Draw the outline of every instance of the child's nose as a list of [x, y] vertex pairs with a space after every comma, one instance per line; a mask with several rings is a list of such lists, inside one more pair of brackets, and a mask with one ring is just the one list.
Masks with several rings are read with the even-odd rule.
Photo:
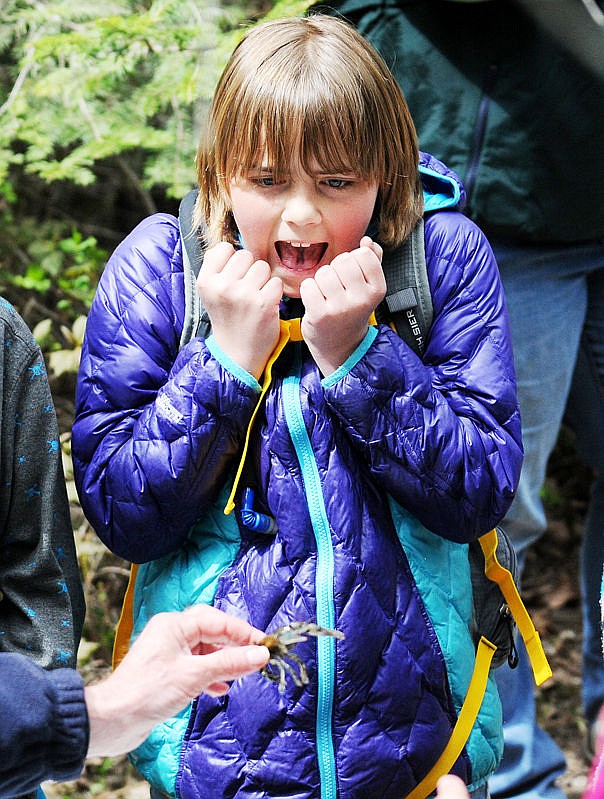
[[282, 220], [288, 224], [302, 227], [303, 226], [318, 224], [321, 220], [321, 215], [318, 203], [312, 192], [304, 190], [298, 190], [291, 193], [286, 198], [282, 213]]

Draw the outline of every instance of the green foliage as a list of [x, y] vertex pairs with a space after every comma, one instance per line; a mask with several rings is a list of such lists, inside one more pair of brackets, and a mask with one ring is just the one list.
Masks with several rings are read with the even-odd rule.
[[77, 371], [87, 314], [102, 270], [108, 255], [107, 251], [99, 247], [95, 238], [91, 236], [85, 237], [78, 231], [59, 221], [39, 221], [30, 217], [15, 219], [13, 212], [15, 197], [11, 185], [7, 184], [0, 191], [0, 293], [5, 294], [23, 312], [23, 306], [35, 307], [34, 320], [27, 320], [42, 349], [47, 355], [51, 372], [56, 376]]
[[[21, 268], [2, 269], [3, 291], [7, 286], [35, 296], [40, 303], [49, 307], [72, 323], [89, 308], [103, 267], [108, 255], [107, 251], [99, 247], [93, 236], [83, 237], [81, 233], [59, 221], [47, 221], [39, 222], [33, 218], [23, 218], [16, 222], [12, 215], [11, 206], [7, 205], [0, 212], [1, 229], [10, 231], [10, 245], [20, 255]], [[5, 235], [0, 232], [0, 243], [5, 245], [4, 258], [10, 261], [7, 242], [3, 241]]]
[[48, 365], [52, 374], [57, 378], [66, 373], [75, 375], [78, 371], [87, 317], [79, 316], [71, 327], [64, 325], [59, 326], [61, 342], [57, 338], [52, 320], [47, 317], [38, 323], [32, 331], [41, 348], [47, 355]]
[[245, 6], [242, 0], [114, 0], [101, 4], [87, 0], [3, 0], [0, 22], [0, 290], [22, 301], [16, 304], [33, 310], [28, 318], [56, 376], [77, 370], [83, 326], [107, 253], [92, 236], [85, 236], [74, 226], [69, 208], [53, 207], [55, 217], [65, 211], [70, 222], [16, 215], [23, 170], [46, 182], [87, 185], [97, 182], [99, 162], [116, 164], [110, 177], [112, 192], [125, 180], [136, 190], [143, 213], [155, 210], [149, 192], [154, 187], [170, 197], [180, 197], [194, 184], [194, 157], [201, 124], [219, 73], [242, 32], [268, 7], [271, 16], [289, 16], [305, 12], [309, 0], [250, 0]]
[[[28, 0], [5, 0], [0, 25], [0, 49], [3, 53], [0, 75], [0, 181], [5, 178], [11, 165], [20, 165], [47, 181], [66, 180], [85, 185], [95, 181], [94, 165], [98, 160], [141, 149], [145, 152], [142, 180], [144, 188], [161, 185], [170, 197], [185, 194], [194, 179], [193, 164], [199, 128], [220, 70], [242, 31], [246, 18], [259, 15], [259, 5], [251, 11], [238, 0], [218, 5], [212, 0], [110, 0], [106, 3], [66, 0], [49, 0], [45, 3]], [[271, 7], [270, 16], [289, 16], [302, 13], [310, 3], [306, 0], [282, 0]]]
[[[56, 304], [57, 310], [66, 312], [70, 316], [80, 308], [88, 308], [92, 300], [100, 272], [107, 257], [107, 252], [99, 248], [94, 237], [83, 238], [77, 230], [72, 230], [71, 235], [57, 241], [56, 236], [61, 230], [61, 226], [55, 224], [53, 232], [46, 227], [46, 234], [32, 239], [28, 249], [32, 261], [23, 275], [15, 275], [9, 278], [9, 282], [18, 287], [45, 295], [53, 286], [59, 289], [60, 296]], [[54, 236], [48, 237], [48, 233], [54, 232]]]

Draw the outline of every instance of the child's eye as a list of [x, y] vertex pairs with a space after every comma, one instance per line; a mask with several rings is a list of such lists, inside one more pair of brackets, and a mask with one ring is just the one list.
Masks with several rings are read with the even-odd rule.
[[353, 182], [351, 180], [343, 178], [328, 178], [323, 181], [330, 188], [338, 189], [345, 188]]
[[263, 176], [258, 176], [251, 179], [251, 182], [258, 186], [264, 187], [268, 187], [276, 185], [276, 182], [273, 176], [265, 175], [261, 175]]
[[259, 170], [257, 171], [253, 171], [247, 175], [247, 179], [252, 185], [261, 188], [267, 188], [276, 187], [282, 185], [286, 182], [286, 177], [283, 176], [279, 177], [274, 173], [269, 171]]

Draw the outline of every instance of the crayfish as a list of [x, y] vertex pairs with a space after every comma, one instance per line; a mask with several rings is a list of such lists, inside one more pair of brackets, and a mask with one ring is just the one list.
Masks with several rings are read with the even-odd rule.
[[278, 684], [279, 693], [284, 693], [286, 688], [286, 677], [288, 673], [297, 687], [302, 687], [310, 682], [305, 664], [298, 655], [291, 651], [292, 647], [299, 642], [306, 641], [309, 635], [316, 636], [325, 636], [342, 639], [346, 636], [339, 631], [322, 627], [310, 622], [295, 621], [268, 634], [259, 643], [270, 650], [270, 658], [267, 665], [261, 670], [261, 674], [267, 679]]

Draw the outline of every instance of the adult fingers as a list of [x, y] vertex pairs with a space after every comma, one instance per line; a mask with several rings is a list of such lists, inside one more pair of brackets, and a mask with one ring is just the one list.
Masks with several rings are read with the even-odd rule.
[[236, 644], [241, 645], [256, 643], [262, 639], [264, 633], [250, 625], [245, 621], [208, 605], [194, 605], [177, 614], [166, 614], [172, 623], [177, 620], [181, 633], [189, 646], [193, 650], [200, 644], [204, 643], [223, 646]]
[[176, 683], [179, 677], [178, 670], [182, 672], [181, 676], [189, 686], [189, 695], [194, 696], [204, 692], [214, 695], [221, 695], [228, 690], [228, 683], [239, 678], [264, 668], [268, 662], [270, 655], [269, 650], [263, 646], [250, 645], [237, 647], [226, 647], [218, 651], [201, 656], [193, 656], [179, 659], [174, 676]]

